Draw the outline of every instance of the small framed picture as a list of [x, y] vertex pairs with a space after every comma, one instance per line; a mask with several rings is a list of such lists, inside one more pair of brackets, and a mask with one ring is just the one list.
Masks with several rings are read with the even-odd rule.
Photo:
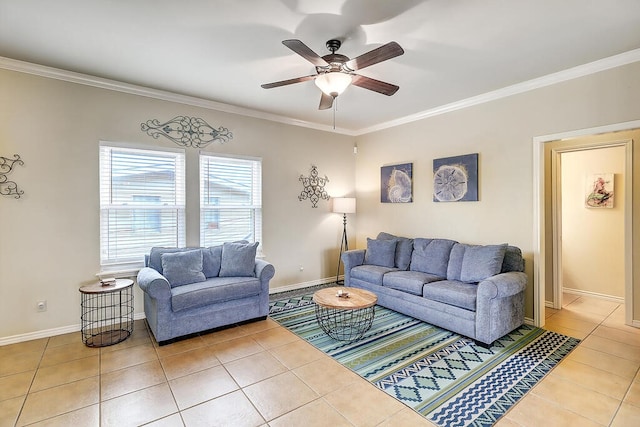
[[614, 173], [596, 173], [594, 174], [588, 174], [586, 178], [586, 188], [585, 207], [590, 208], [613, 208], [614, 204]]
[[413, 201], [412, 196], [412, 163], [405, 163], [394, 165], [381, 167], [381, 192], [380, 201], [383, 203], [410, 203]]

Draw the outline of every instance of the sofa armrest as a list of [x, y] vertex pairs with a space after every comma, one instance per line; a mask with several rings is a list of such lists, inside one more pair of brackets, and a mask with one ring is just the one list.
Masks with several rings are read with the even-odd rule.
[[524, 303], [525, 297], [524, 293], [527, 283], [527, 277], [525, 273], [519, 272], [508, 272], [493, 276], [483, 281], [478, 284], [476, 307], [476, 333], [475, 340], [490, 345], [497, 339], [510, 332], [524, 323]]
[[515, 295], [522, 291], [526, 288], [527, 280], [526, 274], [521, 272], [508, 272], [498, 274], [486, 279], [478, 284], [478, 291], [477, 295], [478, 299], [482, 298], [487, 299], [503, 298]]
[[344, 265], [344, 286], [350, 286], [350, 275], [351, 269], [364, 263], [365, 251], [364, 249], [358, 249], [356, 250], [349, 250], [342, 253], [341, 258]]
[[138, 273], [137, 278], [137, 282], [140, 288], [151, 297], [160, 300], [169, 300], [171, 297], [171, 287], [167, 279], [157, 271], [155, 269], [148, 267], [143, 267]]
[[275, 274], [275, 270], [274, 266], [270, 263], [264, 260], [260, 259], [256, 259], [255, 264], [255, 273], [256, 277], [260, 279], [261, 282], [269, 282], [273, 278]]

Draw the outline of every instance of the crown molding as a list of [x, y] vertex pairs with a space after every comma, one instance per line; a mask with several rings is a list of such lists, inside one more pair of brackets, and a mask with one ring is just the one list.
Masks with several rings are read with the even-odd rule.
[[285, 124], [346, 135], [355, 136], [355, 132], [350, 130], [328, 126], [269, 113], [197, 97], [179, 94], [171, 92], [117, 81], [113, 80], [27, 62], [4, 57], [0, 57], [0, 69], [4, 69], [88, 86], [177, 103], [223, 112], [276, 122]]
[[358, 130], [356, 136], [362, 135], [386, 129], [454, 111], [489, 102], [574, 79], [640, 61], [640, 48], [623, 53], [554, 73], [538, 78], [519, 83], [496, 90], [441, 106], [394, 120]]
[[350, 136], [359, 136], [440, 115], [552, 85], [636, 62], [640, 61], [640, 48], [630, 51], [523, 82], [476, 96], [457, 101], [394, 120], [381, 123], [370, 127], [353, 130], [333, 127], [287, 117], [201, 98], [146, 87], [31, 63], [0, 56], [0, 68], [89, 86], [198, 107], [291, 125]]

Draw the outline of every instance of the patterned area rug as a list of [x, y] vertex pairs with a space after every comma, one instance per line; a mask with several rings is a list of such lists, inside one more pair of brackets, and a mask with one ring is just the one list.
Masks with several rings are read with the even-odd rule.
[[312, 294], [286, 298], [271, 302], [270, 317], [389, 394], [440, 426], [491, 426], [578, 344], [580, 340], [530, 326], [523, 326], [497, 341], [489, 350], [477, 345], [472, 340], [377, 305], [373, 325], [361, 340], [351, 343], [337, 341], [327, 336], [317, 324]]

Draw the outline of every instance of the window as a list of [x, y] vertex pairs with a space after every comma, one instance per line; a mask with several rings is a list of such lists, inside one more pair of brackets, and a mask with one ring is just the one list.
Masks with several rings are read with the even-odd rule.
[[262, 236], [261, 189], [261, 159], [223, 157], [200, 153], [200, 203], [201, 207], [200, 222], [200, 246], [207, 246], [219, 245], [225, 242], [239, 240], [246, 240], [250, 242], [261, 242]]
[[183, 151], [165, 151], [127, 148], [111, 145], [100, 145], [100, 225], [101, 267], [106, 268], [129, 264], [140, 265], [153, 246], [167, 246], [172, 247], [185, 245], [185, 157]]

